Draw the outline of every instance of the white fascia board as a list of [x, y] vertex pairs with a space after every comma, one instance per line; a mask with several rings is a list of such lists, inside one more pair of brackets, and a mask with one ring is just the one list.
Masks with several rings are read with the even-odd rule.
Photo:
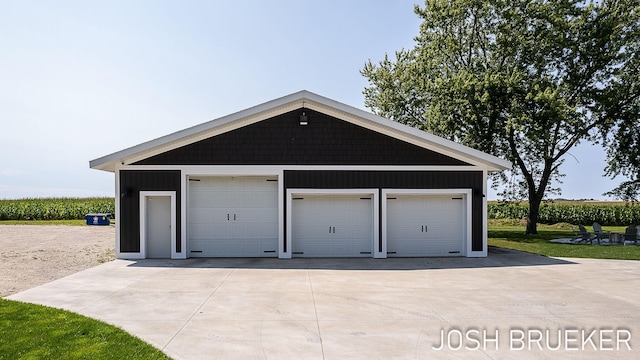
[[90, 168], [114, 172], [116, 163], [127, 165], [158, 154], [242, 127], [300, 108], [309, 108], [352, 123], [446, 155], [492, 171], [498, 171], [511, 168], [510, 162], [454, 142], [384, 118], [365, 111], [304, 90], [217, 119], [182, 130], [103, 157], [90, 162]]
[[307, 170], [316, 171], [486, 171], [475, 166], [433, 166], [429, 165], [425, 166], [398, 166], [352, 165], [253, 165], [249, 166], [243, 165], [132, 165], [122, 166], [117, 167], [120, 170], [176, 170], [184, 172], [187, 176], [209, 176], [213, 175], [236, 176], [270, 176], [277, 175], [283, 171], [303, 171]]

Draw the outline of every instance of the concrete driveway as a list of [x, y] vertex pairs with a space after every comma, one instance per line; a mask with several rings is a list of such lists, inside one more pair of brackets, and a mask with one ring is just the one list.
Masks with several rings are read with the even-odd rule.
[[560, 358], [567, 359], [638, 358], [640, 347], [640, 262], [636, 261], [549, 258], [517, 252], [491, 249], [488, 258], [352, 259], [214, 259], [113, 261], [7, 298], [66, 309], [114, 324], [153, 344], [175, 359], [458, 359], [521, 359]]

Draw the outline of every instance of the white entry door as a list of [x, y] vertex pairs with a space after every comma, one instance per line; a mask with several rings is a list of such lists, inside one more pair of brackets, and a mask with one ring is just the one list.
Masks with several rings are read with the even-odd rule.
[[274, 178], [264, 177], [192, 177], [189, 182], [188, 221], [189, 256], [195, 257], [277, 257], [278, 231], [278, 183]]
[[387, 195], [387, 256], [417, 257], [422, 256], [462, 256], [465, 237], [465, 203], [462, 196], [450, 195]]
[[299, 257], [372, 257], [373, 230], [373, 200], [371, 195], [314, 195], [306, 194], [292, 197], [292, 254]]
[[171, 196], [146, 196], [146, 244], [147, 258], [171, 258]]

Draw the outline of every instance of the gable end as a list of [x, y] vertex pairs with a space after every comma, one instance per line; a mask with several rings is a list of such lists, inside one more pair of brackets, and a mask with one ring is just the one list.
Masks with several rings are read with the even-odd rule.
[[[135, 165], [417, 165], [460, 166], [471, 165], [465, 162], [439, 153], [307, 108], [301, 108], [274, 117], [138, 161]], [[307, 118], [308, 125], [300, 125], [300, 115], [304, 112]]]

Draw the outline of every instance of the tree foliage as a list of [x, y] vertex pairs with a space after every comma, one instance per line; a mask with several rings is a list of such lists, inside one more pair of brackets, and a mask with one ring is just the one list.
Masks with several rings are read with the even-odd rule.
[[[424, 8], [416, 6], [414, 12], [423, 19], [414, 49], [397, 51], [393, 60], [387, 56], [378, 63], [367, 62], [361, 72], [370, 82], [364, 91], [366, 106], [378, 114], [510, 160], [514, 165], [512, 171], [519, 183], [511, 197], [528, 198], [530, 206], [527, 233], [535, 233], [539, 206], [545, 194], [560, 191], [550, 186], [564, 175], [558, 170], [566, 153], [581, 141], [599, 142], [609, 147], [610, 162], [607, 170], [609, 174], [628, 174], [638, 167], [638, 159], [623, 155], [622, 135], [627, 142], [629, 134], [635, 131], [635, 145], [638, 150], [638, 77], [640, 0], [619, 0], [592, 2], [561, 0], [508, 1], [504, 0], [426, 0]], [[600, 176], [596, 169], [587, 176]]]

